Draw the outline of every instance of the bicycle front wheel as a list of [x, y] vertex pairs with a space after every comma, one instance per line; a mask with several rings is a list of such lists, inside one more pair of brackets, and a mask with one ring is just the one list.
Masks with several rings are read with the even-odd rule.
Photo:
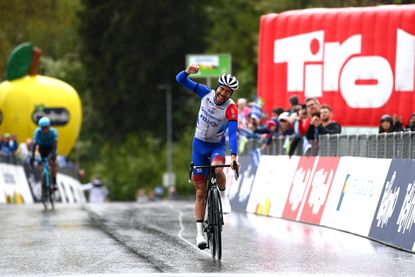
[[49, 200], [51, 205], [51, 209], [54, 210], [54, 192], [53, 187], [52, 189], [50, 185], [49, 188]]
[[48, 200], [48, 194], [46, 182], [45, 176], [42, 173], [41, 180], [41, 197], [43, 205], [45, 210], [47, 210]]
[[221, 260], [222, 256], [222, 241], [221, 237], [222, 225], [222, 210], [220, 197], [219, 192], [217, 189], [213, 189], [211, 195], [211, 203], [212, 208], [211, 212], [212, 218], [212, 238], [213, 236], [212, 245], [212, 255], [213, 259], [216, 255], [218, 260]]

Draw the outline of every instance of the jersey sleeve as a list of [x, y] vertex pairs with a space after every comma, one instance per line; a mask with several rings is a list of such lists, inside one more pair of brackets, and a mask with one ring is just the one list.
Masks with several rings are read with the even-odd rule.
[[235, 120], [233, 120], [228, 122], [228, 126], [229, 142], [230, 154], [233, 155], [237, 155], [238, 151], [237, 132], [237, 121]]
[[230, 104], [232, 105], [229, 105], [226, 111], [226, 117], [228, 121], [238, 121], [238, 110], [235, 104]]
[[206, 95], [212, 90], [205, 85], [195, 82], [189, 78], [185, 71], [184, 70], [177, 74], [176, 79], [177, 82], [184, 87], [194, 92], [199, 95], [200, 98], [202, 98]]
[[56, 130], [57, 129], [53, 129], [53, 140], [55, 143], [58, 139], [58, 134]]
[[33, 144], [38, 144], [39, 142], [39, 129], [36, 129], [34, 135], [33, 140]]

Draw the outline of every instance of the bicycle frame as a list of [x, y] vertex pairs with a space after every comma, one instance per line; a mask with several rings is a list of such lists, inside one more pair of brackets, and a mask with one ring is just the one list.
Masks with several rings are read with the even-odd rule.
[[48, 187], [50, 187], [50, 176], [49, 163], [48, 158], [42, 157], [44, 158], [41, 158], [42, 169], [43, 175], [45, 179], [45, 185]]
[[54, 198], [53, 194], [54, 194], [53, 190], [51, 187], [51, 172], [49, 164], [49, 160], [48, 157], [43, 157], [39, 160], [42, 165], [42, 174], [41, 178], [42, 186], [42, 200], [45, 210], [47, 210], [47, 206], [48, 200], [50, 203], [53, 210], [54, 208]]

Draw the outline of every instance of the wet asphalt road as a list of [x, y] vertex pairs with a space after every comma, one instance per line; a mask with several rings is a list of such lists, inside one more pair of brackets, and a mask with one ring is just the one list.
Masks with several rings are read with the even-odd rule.
[[221, 263], [211, 259], [209, 250], [201, 251], [194, 246], [195, 228], [192, 202], [151, 202], [147, 203], [115, 203], [98, 205], [70, 206], [58, 205], [54, 212], [44, 212], [41, 205], [14, 206], [10, 205], [0, 205], [0, 276], [25, 275], [32, 276], [63, 275], [120, 274], [120, 276], [131, 276], [166, 275], [179, 276], [186, 273], [200, 273], [208, 275], [229, 274], [236, 275], [264, 273], [279, 276], [415, 276], [415, 255], [385, 246], [357, 236], [321, 227], [273, 218], [262, 217], [235, 212], [225, 216], [225, 224], [223, 234], [223, 258]]

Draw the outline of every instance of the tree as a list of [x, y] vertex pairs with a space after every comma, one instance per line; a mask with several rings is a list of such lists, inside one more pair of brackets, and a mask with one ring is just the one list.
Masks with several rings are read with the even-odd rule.
[[165, 118], [165, 91], [157, 89], [158, 84], [170, 84], [173, 91], [173, 106], [180, 106], [184, 108], [174, 110], [175, 130], [181, 131], [188, 123], [187, 111], [186, 106], [190, 104], [188, 98], [175, 83], [175, 75], [184, 68], [184, 62], [186, 53], [203, 52], [205, 44], [204, 37], [207, 21], [199, 6], [205, 1], [158, 1], [157, 5], [149, 5], [148, 1], [138, 0], [119, 1], [115, 0], [103, 1], [84, 0], [85, 9], [80, 14], [82, 21], [80, 28], [80, 35], [82, 39], [82, 53], [81, 57], [88, 74], [87, 84], [91, 91], [91, 102], [93, 111], [96, 115], [93, 131], [98, 132], [115, 140], [123, 139], [126, 134], [146, 130], [158, 136], [163, 136], [165, 132], [164, 124]]
[[30, 0], [32, 1], [20, 0], [11, 1], [5, 0], [0, 0], [0, 9], [1, 13], [0, 20], [0, 46], [2, 50], [0, 53], [0, 72], [5, 72], [6, 63], [11, 52], [17, 45], [28, 40], [34, 45], [42, 49], [43, 57], [48, 57], [54, 60], [62, 58], [66, 55], [77, 53], [78, 38], [76, 28], [77, 21], [76, 12], [80, 5], [79, 0], [74, 1], [70, 0], [62, 0], [58, 1], [52, 0]]

